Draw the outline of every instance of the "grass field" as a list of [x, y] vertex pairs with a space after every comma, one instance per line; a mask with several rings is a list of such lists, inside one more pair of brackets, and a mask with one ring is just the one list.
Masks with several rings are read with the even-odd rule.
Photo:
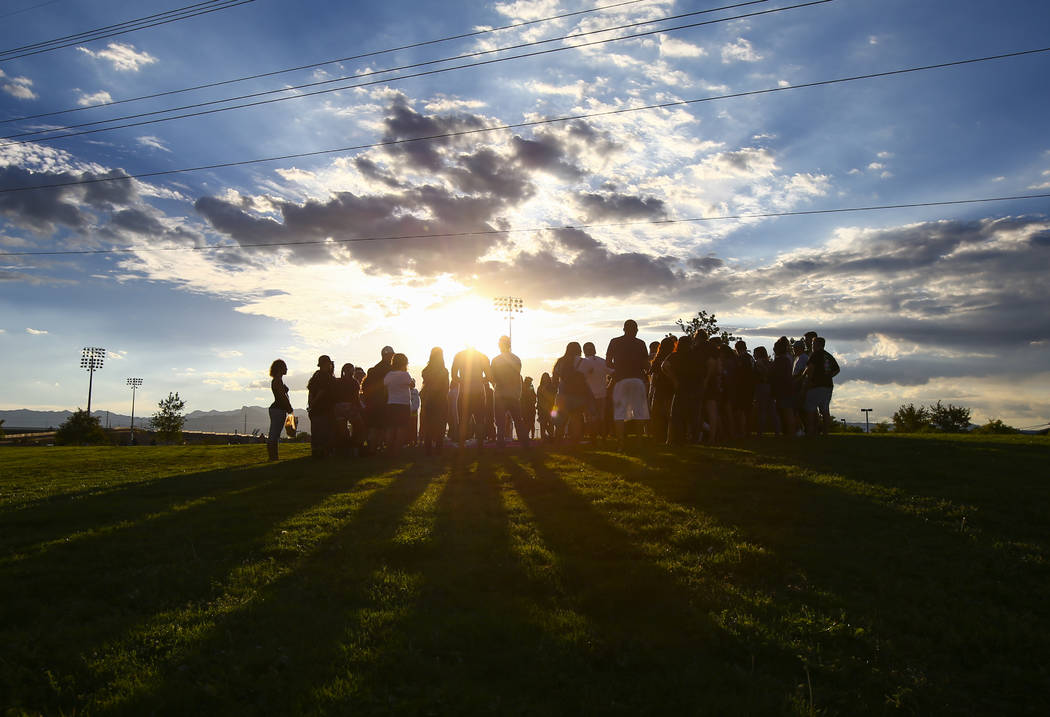
[[814, 443], [748, 442], [722, 448], [644, 449], [628, 456], [596, 448], [422, 458], [312, 462], [302, 446], [285, 447], [281, 462], [267, 465], [263, 446], [9, 449], [0, 452], [0, 700], [7, 714], [444, 714], [979, 715], [1050, 714], [1050, 443], [1043, 437], [844, 436]]

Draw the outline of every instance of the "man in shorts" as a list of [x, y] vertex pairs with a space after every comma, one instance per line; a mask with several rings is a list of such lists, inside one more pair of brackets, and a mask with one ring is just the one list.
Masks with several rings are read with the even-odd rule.
[[637, 421], [644, 432], [649, 416], [645, 378], [649, 365], [649, 354], [645, 342], [637, 338], [638, 326], [634, 320], [627, 320], [623, 328], [624, 334], [611, 340], [606, 351], [606, 363], [612, 374], [613, 385], [613, 416], [616, 435], [622, 450], [624, 443], [626, 421]]
[[[833, 356], [825, 350], [825, 339], [818, 336], [813, 339], [813, 353], [809, 358], [804, 369], [808, 382], [804, 405], [807, 435], [812, 437], [818, 434], [827, 435], [831, 424], [830, 404], [833, 388], [833, 378], [840, 372], [840, 368]], [[819, 423], [816, 415], [820, 413]]]

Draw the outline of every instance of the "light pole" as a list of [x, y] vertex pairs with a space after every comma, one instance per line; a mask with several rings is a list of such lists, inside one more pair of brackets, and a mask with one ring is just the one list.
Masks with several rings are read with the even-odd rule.
[[493, 298], [493, 308], [497, 311], [505, 315], [508, 321], [508, 338], [512, 338], [512, 323], [515, 313], [523, 313], [523, 301], [520, 297], [503, 296]]
[[127, 385], [132, 387], [133, 394], [133, 398], [131, 416], [131, 424], [130, 428], [131, 434], [130, 442], [133, 446], [135, 443], [134, 425], [135, 397], [137, 388], [141, 386], [143, 382], [143, 378], [127, 378]]
[[870, 433], [869, 420], [869, 414], [874, 409], [868, 408], [862, 408], [861, 411], [865, 413], [865, 433]]
[[94, 371], [100, 370], [103, 366], [105, 355], [105, 349], [100, 347], [84, 347], [82, 351], [81, 367], [89, 372], [89, 389], [87, 405], [87, 412], [90, 417], [91, 411], [91, 402], [93, 378]]

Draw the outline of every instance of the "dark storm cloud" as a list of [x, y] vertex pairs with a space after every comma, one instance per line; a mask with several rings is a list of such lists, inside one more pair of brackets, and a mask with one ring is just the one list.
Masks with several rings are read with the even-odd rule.
[[580, 179], [585, 173], [569, 159], [566, 147], [557, 137], [548, 134], [539, 136], [535, 139], [526, 139], [516, 136], [512, 138], [512, 146], [515, 157], [522, 166], [528, 169], [546, 171], [567, 180]]
[[647, 219], [661, 219], [667, 216], [665, 201], [654, 197], [642, 197], [635, 195], [613, 192], [604, 194], [590, 193], [584, 193], [577, 196], [577, 200], [584, 211], [587, 221]]
[[[123, 180], [23, 191], [0, 193], [0, 213], [16, 225], [40, 233], [50, 233], [61, 227], [81, 231], [96, 223], [96, 217], [84, 209], [84, 205], [95, 210], [111, 210], [130, 204], [138, 198], [132, 181]], [[34, 172], [12, 165], [0, 167], [0, 189], [32, 187], [115, 177], [128, 177], [122, 169], [105, 173]]]
[[708, 255], [703, 257], [692, 257], [687, 261], [687, 265], [692, 269], [701, 274], [708, 274], [725, 266], [725, 261], [712, 255]]
[[[465, 113], [427, 116], [412, 110], [403, 94], [393, 99], [384, 122], [383, 142], [396, 142], [383, 148], [387, 155], [417, 170], [439, 171], [444, 164], [442, 149], [455, 145], [457, 138], [445, 135], [483, 128], [486, 123], [481, 116]], [[405, 141], [424, 137], [435, 138], [424, 141]]]
[[477, 266], [477, 286], [496, 293], [514, 290], [530, 301], [571, 297], [626, 297], [642, 292], [660, 292], [678, 279], [673, 270], [676, 260], [670, 257], [653, 256], [636, 252], [614, 253], [587, 233], [576, 229], [565, 229], [554, 232], [555, 246], [532, 253], [521, 253], [509, 262], [485, 262]]

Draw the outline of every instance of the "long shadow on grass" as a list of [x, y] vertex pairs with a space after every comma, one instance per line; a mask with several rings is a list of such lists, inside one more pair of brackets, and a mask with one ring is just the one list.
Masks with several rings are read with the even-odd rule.
[[[215, 598], [215, 588], [230, 571], [259, 557], [269, 534], [282, 521], [338, 492], [352, 490], [363, 473], [350, 474], [337, 464], [318, 464], [302, 459], [240, 472], [232, 479], [244, 485], [243, 490], [220, 490], [206, 501], [116, 530], [89, 536], [5, 566], [0, 572], [0, 599], [5, 617], [0, 634], [3, 686], [12, 697], [12, 703], [33, 711], [54, 712], [74, 710], [101, 686], [83, 664], [103, 646], [116, 641], [156, 614]], [[192, 474], [183, 477], [194, 496], [200, 487]], [[229, 487], [212, 474], [206, 485]]]
[[348, 520], [318, 541], [294, 562], [291, 570], [264, 584], [239, 607], [216, 616], [193, 638], [152, 665], [157, 676], [143, 684], [129, 697], [115, 699], [114, 712], [125, 714], [286, 714], [299, 712], [312, 693], [320, 675], [329, 674], [331, 665], [339, 660], [348, 634], [363, 641], [365, 651], [377, 648], [367, 643], [373, 620], [383, 622], [382, 611], [369, 612], [376, 598], [408, 588], [388, 564], [397, 551], [391, 541], [406, 510], [447, 467], [441, 461], [425, 465], [411, 464], [350, 514]]
[[[1022, 713], [1047, 699], [1037, 686], [1047, 678], [1047, 649], [1041, 638], [1050, 627], [1034, 598], [1045, 570], [1020, 571], [1003, 561], [1000, 553], [961, 534], [831, 485], [784, 473], [780, 465], [747, 464], [745, 452], [690, 449], [669, 454], [658, 450], [645, 455], [645, 468], [617, 455], [594, 452], [582, 454], [581, 459], [603, 471], [643, 485], [667, 499], [708, 514], [766, 548], [773, 556], [761, 573], [732, 576], [742, 589], [762, 590], [773, 598], [764, 609], [755, 609], [756, 628], [795, 637], [811, 662], [819, 703], [841, 713], [876, 713], [893, 704], [925, 713]], [[841, 475], [849, 479], [853, 472], [845, 459], [835, 461]]]

